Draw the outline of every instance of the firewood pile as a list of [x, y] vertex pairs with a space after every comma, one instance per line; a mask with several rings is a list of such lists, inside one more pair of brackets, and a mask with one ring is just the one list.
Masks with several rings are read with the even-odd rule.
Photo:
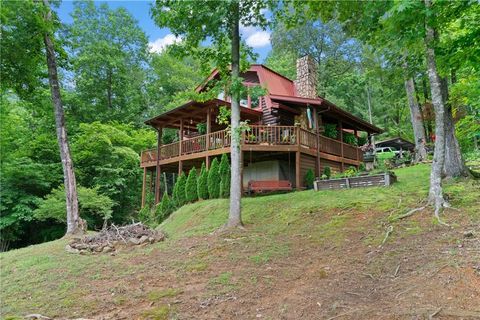
[[88, 254], [101, 253], [112, 253], [122, 247], [145, 245], [165, 240], [165, 236], [162, 232], [150, 228], [141, 223], [135, 223], [124, 226], [117, 226], [113, 224], [94, 235], [81, 238], [75, 238], [66, 245], [66, 251], [70, 253]]

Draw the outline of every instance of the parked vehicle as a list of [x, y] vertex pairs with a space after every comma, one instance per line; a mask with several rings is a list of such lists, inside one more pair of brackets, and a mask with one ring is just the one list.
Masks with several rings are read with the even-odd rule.
[[400, 153], [400, 151], [395, 149], [396, 148], [390, 147], [378, 147], [380, 148], [376, 148], [375, 151], [376, 154], [389, 153], [393, 153], [395, 155], [399, 155]]

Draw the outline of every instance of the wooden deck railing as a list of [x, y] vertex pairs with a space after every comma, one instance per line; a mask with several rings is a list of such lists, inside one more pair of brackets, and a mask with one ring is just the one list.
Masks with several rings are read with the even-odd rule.
[[330, 154], [338, 156], [342, 156], [342, 142], [339, 141], [334, 139], [329, 138], [324, 136], [320, 136], [319, 139], [320, 147], [320, 151]]
[[297, 135], [298, 128], [291, 126], [273, 126], [258, 125], [254, 126], [250, 126], [250, 131], [245, 132], [243, 139], [244, 143], [251, 144], [260, 144], [279, 145], [283, 145], [296, 144], [298, 133]]
[[[249, 131], [242, 134], [242, 144], [271, 145], [297, 145], [314, 150], [317, 148], [317, 139], [316, 134], [304, 129], [294, 126], [279, 126], [251, 125]], [[180, 142], [176, 142], [161, 146], [160, 155], [160, 160], [172, 158], [184, 155], [197, 153], [229, 147], [231, 143], [231, 137], [227, 130], [222, 130], [181, 141], [181, 155], [180, 153]], [[360, 149], [354, 146], [320, 135], [319, 138], [319, 145], [320, 151], [329, 154], [354, 160], [362, 161], [363, 155]], [[141, 163], [157, 161], [157, 149], [150, 149], [142, 152], [141, 157]]]
[[316, 138], [316, 134], [304, 129], [300, 128], [299, 131], [299, 141], [300, 145], [313, 149], [315, 149], [317, 148], [316, 143], [317, 145]]

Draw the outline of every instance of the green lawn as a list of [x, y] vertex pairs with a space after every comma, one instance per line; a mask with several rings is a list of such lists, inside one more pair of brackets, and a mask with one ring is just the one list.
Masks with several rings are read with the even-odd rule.
[[[430, 165], [418, 165], [397, 170], [398, 182], [387, 188], [383, 187], [343, 190], [329, 190], [318, 192], [312, 190], [292, 193], [246, 198], [242, 200], [242, 211], [244, 223], [255, 230], [270, 233], [276, 233], [283, 232], [286, 227], [302, 218], [303, 214], [311, 214], [334, 210], [347, 210], [354, 209], [360, 211], [374, 210], [379, 211], [389, 211], [394, 209], [400, 214], [413, 207], [428, 195]], [[201, 201], [181, 208], [162, 224], [159, 228], [167, 232], [172, 238], [176, 239], [192, 235], [200, 235], [214, 231], [224, 224], [228, 215], [228, 199]], [[453, 206], [465, 207], [474, 219], [479, 218], [479, 203], [475, 191], [479, 190], [478, 185], [473, 181], [450, 181], [445, 184], [445, 192]]]
[[[113, 279], [118, 287], [129, 286], [129, 277], [143, 275], [148, 278], [150, 265], [134, 262], [138, 259], [147, 259], [153, 249], [161, 253], [176, 252], [175, 243], [189, 237], [206, 235], [218, 229], [226, 221], [228, 213], [228, 199], [202, 201], [182, 207], [160, 226], [169, 236], [168, 241], [127, 252], [122, 252], [113, 257], [109, 255], [86, 256], [68, 254], [63, 250], [67, 240], [60, 240], [11, 251], [0, 254], [1, 272], [1, 316], [45, 312], [51, 317], [66, 315], [71, 316], [88, 314], [88, 310], [102, 310], [102, 298], [93, 298], [91, 293], [95, 286], [102, 286]], [[418, 165], [397, 170], [398, 182], [390, 187], [376, 187], [360, 189], [328, 191], [305, 191], [242, 199], [243, 219], [250, 237], [246, 240], [252, 248], [259, 248], [246, 259], [254, 264], [260, 265], [271, 259], [288, 255], [292, 243], [283, 239], [285, 235], [311, 233], [314, 241], [341, 241], [343, 235], [339, 230], [359, 213], [379, 213], [378, 224], [370, 227], [377, 232], [365, 239], [365, 243], [379, 243], [384, 231], [384, 223], [414, 207], [428, 194], [429, 165]], [[474, 222], [480, 221], [480, 203], [478, 199], [480, 192], [478, 181], [459, 180], [446, 182], [445, 193], [454, 208], [462, 208], [466, 218]], [[190, 261], [167, 261], [173, 266], [181, 266], [185, 272], [200, 272], [208, 267], [208, 260]], [[211, 280], [209, 286], [214, 289], [219, 286], [237, 286], [226, 272]], [[144, 298], [172, 297], [180, 293], [175, 287], [164, 291], [155, 291]], [[404, 222], [403, 229], [407, 234], [418, 234], [422, 230], [413, 222]], [[233, 262], [243, 258], [231, 251], [230, 258]], [[125, 302], [115, 297], [108, 297], [120, 305]], [[449, 214], [448, 210], [444, 219], [449, 222]], [[120, 288], [112, 287], [112, 295]], [[320, 216], [324, 220], [313, 220]], [[311, 221], [323, 221], [318, 224]]]

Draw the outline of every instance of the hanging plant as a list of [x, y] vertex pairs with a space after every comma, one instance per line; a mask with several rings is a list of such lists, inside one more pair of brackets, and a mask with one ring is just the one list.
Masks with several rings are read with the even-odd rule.
[[207, 124], [205, 123], [198, 123], [196, 126], [198, 133], [202, 135], [205, 134], [206, 134], [207, 128]]
[[323, 135], [329, 138], [336, 139], [338, 134], [338, 132], [336, 124], [330, 124], [326, 123], [327, 124], [324, 124], [325, 131], [324, 129]]
[[343, 142], [347, 143], [348, 144], [356, 146], [357, 144], [357, 139], [354, 134], [350, 133], [344, 133], [343, 136]]

